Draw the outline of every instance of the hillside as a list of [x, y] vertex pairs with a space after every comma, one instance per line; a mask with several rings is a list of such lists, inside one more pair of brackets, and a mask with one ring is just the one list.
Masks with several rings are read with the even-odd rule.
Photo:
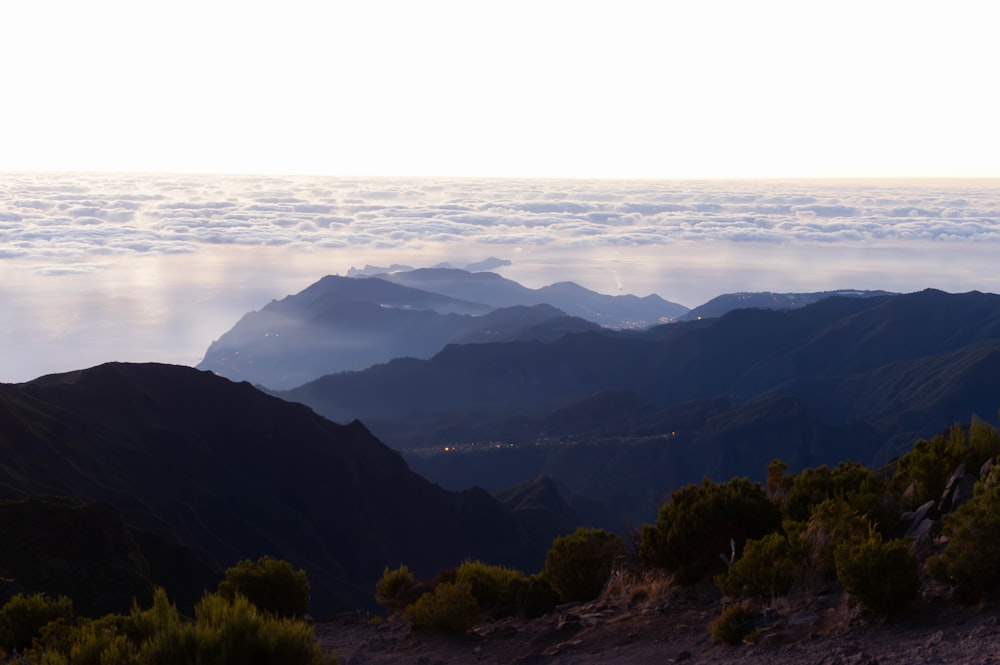
[[357, 421], [343, 427], [314, 414], [310, 409], [265, 395], [249, 385], [180, 366], [112, 363], [81, 371], [43, 377], [25, 384], [0, 384], [0, 498], [15, 499], [41, 494], [101, 500], [114, 506], [131, 528], [203, 556], [217, 572], [241, 559], [269, 554], [305, 568], [312, 583], [313, 611], [319, 614], [372, 604], [372, 586], [385, 566], [405, 561], [426, 575], [470, 556], [537, 569], [554, 533], [535, 541], [517, 515], [481, 490], [447, 492], [411, 472], [399, 454], [388, 449]]

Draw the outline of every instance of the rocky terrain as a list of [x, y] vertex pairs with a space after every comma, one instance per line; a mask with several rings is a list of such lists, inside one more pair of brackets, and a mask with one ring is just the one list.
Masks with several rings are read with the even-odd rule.
[[343, 615], [317, 626], [317, 636], [325, 646], [335, 651], [341, 665], [455, 665], [465, 663], [503, 664], [590, 665], [609, 663], [651, 664], [680, 663], [702, 664], [757, 663], [797, 665], [864, 665], [954, 663], [979, 664], [1000, 663], [1000, 609], [996, 606], [958, 606], [939, 596], [924, 598], [906, 613], [891, 619], [877, 618], [848, 603], [842, 593], [781, 599], [764, 608], [752, 631], [754, 636], [738, 646], [711, 643], [708, 628], [724, 605], [707, 587], [699, 591], [664, 590], [656, 597], [645, 596], [649, 592], [620, 584], [616, 591], [590, 603], [562, 606], [554, 613], [532, 621], [509, 619], [479, 625], [463, 636], [411, 630], [403, 620], [367, 621], [356, 615]]

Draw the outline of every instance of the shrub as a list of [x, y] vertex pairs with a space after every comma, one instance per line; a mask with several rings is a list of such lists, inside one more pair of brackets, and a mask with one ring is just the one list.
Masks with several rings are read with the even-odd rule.
[[300, 569], [296, 571], [289, 562], [264, 556], [253, 562], [245, 559], [227, 570], [216, 591], [223, 597], [232, 600], [237, 595], [244, 596], [261, 611], [272, 613], [280, 617], [301, 617], [307, 612], [309, 603], [309, 585], [305, 572]]
[[805, 469], [799, 474], [791, 478], [786, 505], [786, 514], [789, 519], [800, 521], [808, 520], [814, 508], [827, 500], [841, 499], [856, 510], [869, 515], [875, 521], [880, 523], [883, 518], [881, 507], [886, 489], [884, 482], [873, 475], [868, 468], [853, 462], [844, 462], [831, 469], [824, 465], [816, 468]]
[[195, 608], [196, 622], [187, 626], [188, 630], [174, 633], [160, 633], [165, 639], [149, 643], [150, 662], [165, 663], [180, 662], [173, 655], [184, 653], [193, 646], [193, 658], [188, 657], [187, 662], [242, 663], [268, 663], [294, 665], [317, 665], [331, 661], [322, 652], [315, 639], [312, 627], [301, 621], [262, 614], [244, 597], [237, 595], [231, 600], [216, 594], [207, 594]]
[[958, 585], [965, 596], [976, 597], [1000, 587], [1000, 568], [996, 565], [1000, 557], [1000, 486], [992, 486], [975, 496], [943, 519], [943, 534], [949, 543], [942, 553], [930, 557], [927, 562], [928, 571], [935, 580]]
[[735, 604], [726, 608], [717, 619], [710, 624], [709, 629], [711, 639], [713, 643], [721, 643], [733, 646], [740, 644], [746, 635], [750, 633], [753, 626], [753, 622], [759, 615], [759, 610], [753, 604]]
[[940, 434], [929, 440], [920, 440], [913, 446], [912, 450], [897, 461], [893, 482], [894, 489], [900, 494], [912, 483], [916, 486], [910, 508], [930, 500], [938, 500], [942, 495], [948, 480], [959, 464], [965, 464], [968, 471], [975, 472], [989, 459], [1000, 454], [1000, 434], [994, 427], [977, 417], [973, 417], [967, 429], [955, 424], [946, 435]]
[[725, 596], [738, 597], [745, 594], [752, 596], [777, 596], [787, 594], [797, 579], [797, 572], [804, 557], [799, 548], [794, 548], [785, 535], [780, 533], [772, 533], [761, 538], [748, 540], [743, 553], [726, 572], [715, 577], [716, 585]]
[[473, 595], [471, 587], [467, 582], [443, 582], [435, 587], [433, 592], [423, 594], [417, 601], [405, 608], [404, 615], [414, 627], [446, 631], [464, 632], [473, 626], [480, 616], [479, 604]]
[[527, 619], [537, 618], [552, 612], [560, 601], [560, 594], [552, 587], [544, 573], [531, 576], [517, 586], [517, 599], [518, 615]]
[[733, 539], [738, 549], [742, 549], [747, 539], [761, 537], [780, 529], [780, 514], [758, 483], [753, 483], [745, 478], [738, 478], [722, 484], [716, 484], [706, 478], [700, 486], [690, 485], [672, 493], [670, 501], [661, 507], [656, 524], [643, 526], [639, 550], [640, 557], [645, 564], [673, 572], [676, 580], [683, 585], [693, 584], [715, 569], [720, 572], [723, 567], [719, 553], [729, 553]]
[[836, 579], [835, 551], [838, 546], [847, 543], [854, 544], [862, 542], [870, 537], [872, 530], [871, 523], [866, 516], [857, 512], [844, 499], [831, 499], [820, 504], [814, 508], [807, 522], [786, 522], [785, 529], [791, 542], [795, 542], [797, 550], [801, 555], [798, 580], [804, 588], [818, 588]]
[[519, 571], [505, 567], [485, 564], [479, 561], [466, 561], [459, 566], [456, 572], [456, 580], [469, 585], [482, 613], [494, 618], [516, 614], [518, 609], [518, 593], [522, 585], [527, 583], [527, 578]]
[[413, 575], [404, 564], [392, 571], [386, 565], [382, 577], [376, 584], [376, 601], [394, 611], [399, 611], [412, 601], [411, 597], [415, 579]]
[[323, 653], [314, 636], [312, 627], [301, 621], [262, 612], [240, 594], [229, 600], [218, 594], [208, 594], [196, 605], [194, 622], [183, 619], [162, 590], [157, 589], [151, 609], [142, 610], [135, 604], [129, 616], [112, 615], [96, 620], [84, 620], [74, 627], [62, 622], [50, 624], [30, 654], [30, 661], [46, 665], [172, 665], [176, 663], [251, 663], [263, 665], [329, 665], [334, 659]]
[[622, 537], [601, 529], [591, 529], [580, 527], [573, 534], [556, 538], [547, 556], [544, 571], [549, 584], [556, 590], [564, 602], [589, 600], [598, 597], [610, 577], [616, 559], [624, 554], [624, 543]]
[[897, 539], [884, 541], [873, 531], [870, 538], [860, 543], [844, 543], [837, 547], [835, 554], [837, 575], [849, 595], [868, 608], [880, 614], [894, 614], [905, 608], [917, 596], [920, 586], [917, 560], [909, 544]]
[[29, 595], [18, 594], [9, 599], [0, 610], [0, 652], [11, 652], [15, 650], [22, 652], [30, 646], [32, 641], [48, 623], [61, 619], [68, 621], [73, 618], [72, 601], [63, 595], [53, 599], [42, 594]]

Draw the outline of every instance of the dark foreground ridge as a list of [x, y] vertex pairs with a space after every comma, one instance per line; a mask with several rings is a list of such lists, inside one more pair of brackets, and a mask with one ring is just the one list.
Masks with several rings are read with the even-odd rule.
[[[282, 558], [306, 570], [312, 585], [312, 612], [319, 618], [332, 611], [372, 606], [372, 587], [386, 566], [404, 561], [425, 575], [470, 556], [537, 570], [553, 535], [525, 530], [518, 515], [480, 489], [449, 493], [411, 472], [399, 454], [385, 447], [359, 422], [338, 426], [305, 407], [265, 395], [246, 383], [235, 383], [207, 372], [172, 365], [112, 363], [81, 371], [43, 377], [25, 384], [0, 384], [0, 499], [22, 500], [35, 494], [104, 501], [118, 511], [129, 529], [205, 562], [217, 573], [243, 559], [268, 555]], [[197, 588], [167, 588], [173, 598], [199, 598], [205, 587], [201, 579], [189, 579]], [[138, 538], [139, 551], [149, 552], [149, 539]]]

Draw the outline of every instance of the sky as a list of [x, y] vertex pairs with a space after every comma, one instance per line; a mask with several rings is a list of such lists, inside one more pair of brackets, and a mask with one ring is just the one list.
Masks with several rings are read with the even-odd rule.
[[1000, 52], [990, 3], [908, 1], [578, 1], [214, 0], [8, 0], [0, 9], [0, 381], [20, 381], [112, 360], [198, 363], [207, 347], [244, 314], [330, 275], [369, 264], [462, 265], [495, 256], [511, 263], [500, 272], [532, 288], [568, 279], [603, 293], [657, 294], [691, 308], [723, 292], [851, 289], [1000, 291], [995, 259], [1000, 248], [1000, 88], [995, 81]]
[[51, 171], [610, 178], [1000, 177], [1000, 136], [995, 119], [1000, 95], [994, 68], [1000, 57], [992, 5], [977, 1], [698, 1], [382, 1], [286, 0], [280, 3], [224, 0], [9, 0], [0, 7], [0, 70], [5, 89], [0, 111], [0, 171]]

